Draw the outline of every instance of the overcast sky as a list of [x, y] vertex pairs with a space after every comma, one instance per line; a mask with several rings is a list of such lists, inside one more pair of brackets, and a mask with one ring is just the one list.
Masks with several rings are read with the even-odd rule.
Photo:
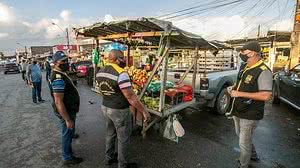
[[[276, 30], [291, 30], [292, 26], [293, 11], [295, 4], [295, 0], [244, 0], [238, 3], [218, 8], [212, 8], [208, 10], [202, 10], [205, 8], [224, 4], [235, 0], [142, 0], [60, 0], [0, 0], [0, 51], [13, 51], [23, 45], [29, 46], [38, 45], [52, 45], [66, 43], [65, 34], [56, 26], [54, 26], [50, 23], [54, 22], [62, 28], [70, 27], [77, 27], [89, 25], [98, 22], [115, 20], [127, 18], [146, 17], [152, 16], [155, 17], [192, 7], [198, 7], [193, 9], [167, 16], [171, 17], [175, 15], [186, 14], [180, 17], [170, 18], [168, 20], [173, 22], [173, 24], [185, 30], [201, 35], [205, 38], [210, 39], [223, 40], [235, 38], [240, 38], [256, 34], [258, 25], [261, 24], [263, 33], [270, 29]], [[217, 2], [213, 4], [208, 4], [212, 2]]]

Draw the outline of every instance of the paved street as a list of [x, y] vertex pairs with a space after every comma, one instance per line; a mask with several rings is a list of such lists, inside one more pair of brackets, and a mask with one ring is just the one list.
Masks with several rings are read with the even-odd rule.
[[[42, 95], [46, 102], [42, 104], [33, 104], [31, 98], [31, 88], [25, 85], [19, 74], [4, 75], [1, 71], [0, 81], [0, 168], [52, 168], [61, 167], [60, 154], [60, 134], [56, 120], [52, 113], [51, 105], [51, 99], [46, 82], [44, 80]], [[196, 111], [193, 109], [186, 109], [182, 114], [182, 124], [185, 128], [186, 134], [177, 144], [168, 140], [163, 138], [152, 129], [144, 140], [141, 136], [136, 136], [132, 138], [132, 160], [137, 162], [144, 168], [232, 168], [236, 167], [236, 159], [239, 155], [238, 140], [234, 132], [233, 121], [206, 111]], [[279, 106], [275, 106], [267, 105], [267, 110], [264, 120], [260, 122], [256, 131], [254, 143], [261, 158], [260, 163], [253, 165], [258, 168], [300, 168], [300, 112], [286, 105], [282, 104]], [[74, 147], [75, 153], [85, 159], [84, 163], [73, 167], [92, 168], [103, 167], [105, 130], [103, 116], [99, 109], [101, 98], [90, 90], [81, 80], [78, 85], [81, 96], [81, 109], [78, 116], [77, 131], [80, 135], [79, 139], [75, 140]]]

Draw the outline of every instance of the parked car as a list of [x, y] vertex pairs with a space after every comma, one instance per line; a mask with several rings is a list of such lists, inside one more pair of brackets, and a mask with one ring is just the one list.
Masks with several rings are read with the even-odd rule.
[[76, 72], [77, 72], [77, 77], [86, 77], [87, 75], [88, 67], [92, 65], [92, 62], [90, 61], [82, 61], [78, 62], [74, 64]]
[[290, 105], [299, 110], [300, 110], [300, 95], [299, 97], [300, 89], [300, 64], [299, 64], [292, 69], [288, 71], [281, 71], [277, 72], [274, 76], [273, 87], [273, 94], [272, 103], [275, 104], [279, 104], [280, 102], [281, 101], [286, 103]]
[[13, 73], [20, 73], [20, 71], [19, 66], [15, 63], [6, 63], [4, 66], [4, 74]]

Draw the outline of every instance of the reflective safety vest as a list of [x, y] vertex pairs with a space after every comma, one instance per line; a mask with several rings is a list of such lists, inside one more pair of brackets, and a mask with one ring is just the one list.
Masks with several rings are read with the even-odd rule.
[[124, 69], [120, 67], [116, 64], [107, 63], [106, 66], [99, 70], [99, 71], [96, 75], [96, 88], [99, 88], [100, 93], [103, 95], [103, 105], [109, 108], [116, 109], [124, 109], [129, 108], [130, 105], [128, 101], [123, 94], [120, 88], [119, 87], [118, 80], [119, 76], [123, 71], [124, 73]]
[[[259, 101], [246, 98], [236, 97], [238, 98], [234, 98], [232, 105], [232, 114], [240, 118], [251, 120], [259, 120], [263, 119], [265, 102], [263, 101]], [[232, 89], [235, 90], [245, 92], [258, 92], [259, 90], [258, 83], [258, 79], [261, 73], [265, 70], [271, 70], [262, 62], [264, 61], [260, 61], [251, 67], [247, 67], [245, 66], [241, 68], [237, 82], [238, 85], [234, 88]]]

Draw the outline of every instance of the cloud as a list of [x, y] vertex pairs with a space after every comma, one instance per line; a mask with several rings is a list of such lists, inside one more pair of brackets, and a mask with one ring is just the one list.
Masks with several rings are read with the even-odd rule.
[[5, 38], [9, 36], [9, 34], [7, 33], [0, 33], [0, 39], [3, 38]]
[[71, 16], [71, 12], [68, 10], [64, 10], [60, 13], [60, 17], [65, 21], [68, 22], [69, 21]]
[[15, 19], [14, 12], [13, 13], [13, 8], [6, 5], [0, 2], [0, 23], [2, 22], [8, 24], [8, 23], [12, 23]]
[[104, 17], [104, 22], [108, 22], [115, 21], [115, 19], [111, 16], [113, 15], [106, 14]]
[[282, 20], [284, 21], [280, 21], [276, 23], [270, 28], [271, 30], [284, 31], [292, 31], [293, 27], [293, 21], [291, 20]]

